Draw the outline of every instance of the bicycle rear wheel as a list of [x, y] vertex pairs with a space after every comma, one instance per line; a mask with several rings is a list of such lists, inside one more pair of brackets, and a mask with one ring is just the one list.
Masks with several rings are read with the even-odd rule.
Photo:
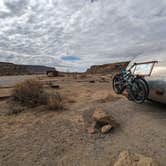
[[124, 83], [123, 76], [120, 74], [116, 74], [113, 79], [112, 83], [113, 89], [115, 92], [115, 93], [120, 94], [122, 94], [125, 88]]

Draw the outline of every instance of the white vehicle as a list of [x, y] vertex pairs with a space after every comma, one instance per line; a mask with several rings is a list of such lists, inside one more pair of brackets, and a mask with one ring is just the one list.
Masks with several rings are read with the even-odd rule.
[[136, 63], [135, 67], [132, 69], [132, 73], [136, 75], [143, 75], [148, 84], [149, 89], [149, 93], [148, 98], [149, 99], [163, 103], [166, 103], [166, 53], [153, 53], [155, 54], [145, 55], [141, 55], [137, 57], [133, 60], [130, 63], [127, 68], [128, 69], [134, 64]]

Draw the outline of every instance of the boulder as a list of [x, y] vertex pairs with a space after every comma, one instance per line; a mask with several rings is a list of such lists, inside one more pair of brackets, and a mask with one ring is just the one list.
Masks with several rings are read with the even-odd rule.
[[101, 125], [99, 126], [103, 126], [109, 124], [113, 127], [116, 127], [118, 125], [114, 118], [110, 115], [104, 110], [101, 108], [97, 108], [94, 112], [92, 116], [93, 120], [97, 122], [99, 124]]
[[124, 151], [120, 153], [118, 161], [113, 165], [116, 166], [158, 166], [158, 163], [153, 159], [149, 157], [144, 156], [140, 154], [131, 153], [127, 151]]
[[108, 115], [106, 111], [101, 108], [97, 108], [94, 112], [92, 116], [93, 120], [97, 121], [101, 121], [102, 119], [107, 117]]
[[112, 128], [112, 127], [109, 123], [108, 125], [104, 125], [101, 129], [101, 133], [104, 134], [108, 133]]

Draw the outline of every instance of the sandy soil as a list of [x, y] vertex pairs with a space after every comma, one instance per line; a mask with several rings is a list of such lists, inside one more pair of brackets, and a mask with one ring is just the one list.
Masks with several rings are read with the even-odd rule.
[[[161, 166], [164, 166], [166, 162], [166, 106], [160, 104], [147, 102], [146, 104], [138, 105], [128, 101], [124, 97], [116, 96], [112, 91], [111, 82], [107, 82], [97, 81], [94, 83], [89, 83], [86, 78], [74, 80], [74, 79], [66, 77], [60, 78], [51, 78], [52, 82], [54, 79], [60, 86], [59, 90], [52, 89], [45, 87], [49, 90], [54, 91], [58, 91], [63, 95], [65, 103], [65, 109], [62, 111], [48, 111], [45, 107], [41, 106], [36, 108], [27, 109], [18, 115], [6, 115], [6, 112], [9, 111], [8, 105], [5, 99], [0, 101], [0, 165], [6, 166], [9, 165], [16, 166], [21, 165], [34, 166], [38, 165], [61, 166], [106, 166], [113, 165], [121, 151], [128, 150], [154, 158], [159, 162]], [[105, 109], [120, 123], [120, 127], [116, 129], [109, 134], [105, 135], [98, 133], [92, 135], [87, 133], [87, 127], [86, 116], [97, 107], [101, 107]], [[44, 82], [49, 82], [48, 78], [40, 76], [40, 80]], [[96, 80], [100, 80], [100, 77], [95, 77]], [[15, 79], [13, 82], [17, 82]]]

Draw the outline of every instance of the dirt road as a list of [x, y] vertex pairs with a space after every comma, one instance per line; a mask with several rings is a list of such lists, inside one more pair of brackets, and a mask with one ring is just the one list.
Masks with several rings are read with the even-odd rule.
[[25, 81], [24, 80], [33, 78], [40, 77], [40, 75], [36, 76], [37, 75], [20, 75], [16, 76], [0, 76], [0, 87], [9, 87], [13, 86], [17, 83], [21, 81]]
[[[9, 165], [15, 166], [22, 165], [27, 166], [46, 165], [55, 166], [53, 165], [64, 166], [87, 166], [91, 165], [98, 166], [112, 166], [121, 151], [126, 150], [139, 153], [154, 158], [159, 162], [161, 166], [165, 166], [166, 160], [166, 106], [164, 105], [148, 102], [142, 105], [135, 104], [128, 101], [123, 97], [116, 96], [112, 91], [111, 82], [98, 82], [92, 83], [69, 79], [70, 78], [60, 78], [57, 82], [60, 86], [59, 92], [64, 96], [65, 104], [65, 110], [57, 112], [49, 111], [42, 106], [35, 108], [27, 109], [23, 112], [17, 115], [8, 116], [3, 113], [8, 110], [6, 100], [0, 102], [0, 165], [4, 166]], [[86, 131], [84, 114], [95, 109], [97, 107], [101, 107], [107, 110], [120, 123], [120, 127], [116, 129], [109, 134], [105, 135], [98, 133], [91, 135]], [[57, 90], [51, 89], [53, 91]]]

